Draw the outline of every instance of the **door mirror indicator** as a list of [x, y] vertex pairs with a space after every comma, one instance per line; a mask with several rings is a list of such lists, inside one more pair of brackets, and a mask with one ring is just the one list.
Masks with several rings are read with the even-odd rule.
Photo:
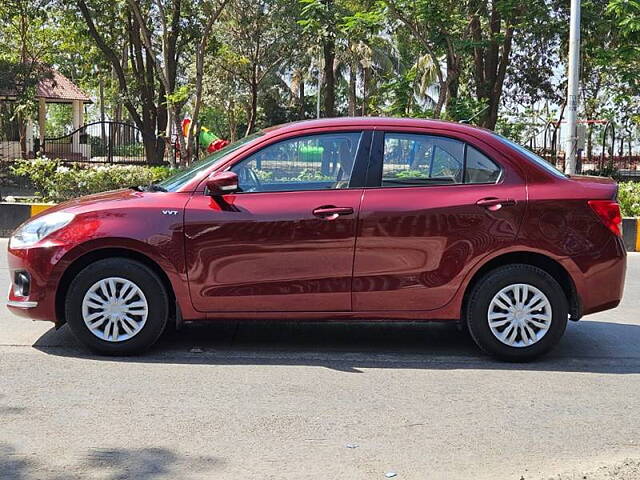
[[239, 187], [238, 182], [238, 176], [236, 173], [229, 171], [223, 172], [215, 172], [210, 175], [206, 181], [206, 186], [208, 191], [211, 196], [219, 196], [232, 193], [237, 192]]

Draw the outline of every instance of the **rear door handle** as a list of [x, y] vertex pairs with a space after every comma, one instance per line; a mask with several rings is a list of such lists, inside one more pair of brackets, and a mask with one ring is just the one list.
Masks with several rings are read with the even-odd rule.
[[487, 209], [491, 211], [496, 211], [500, 209], [504, 206], [514, 206], [517, 202], [513, 199], [504, 199], [492, 197], [488, 198], [484, 198], [477, 201], [476, 204], [477, 205]]
[[327, 206], [323, 206], [317, 208], [313, 210], [313, 214], [317, 217], [328, 220], [334, 220], [342, 215], [350, 215], [354, 213], [353, 207], [343, 207]]

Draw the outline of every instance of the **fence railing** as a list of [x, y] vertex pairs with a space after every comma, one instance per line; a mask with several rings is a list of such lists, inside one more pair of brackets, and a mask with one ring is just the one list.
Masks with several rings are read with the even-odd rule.
[[[25, 157], [32, 158], [38, 155], [59, 159], [66, 163], [111, 164], [136, 164], [140, 165], [148, 163], [142, 131], [134, 125], [122, 122], [109, 121], [88, 123], [69, 133], [54, 137], [45, 137], [43, 141], [37, 138], [31, 140], [23, 147], [19, 141], [0, 141], [0, 160], [13, 160]], [[158, 153], [162, 158], [162, 163], [170, 163], [175, 160], [175, 150], [171, 141], [159, 144]]]
[[[619, 155], [599, 154], [594, 155], [590, 158], [583, 156], [580, 157], [577, 165], [577, 172], [584, 174], [595, 174], [614, 175], [621, 178], [640, 178], [640, 155]], [[539, 150], [536, 153], [562, 171], [564, 171], [565, 165], [565, 157], [564, 152], [554, 153]]]
[[68, 134], [52, 138], [46, 136], [42, 149], [49, 158], [58, 158], [66, 162], [133, 164], [147, 164], [147, 159], [141, 130], [134, 125], [121, 122], [107, 121], [87, 124]]

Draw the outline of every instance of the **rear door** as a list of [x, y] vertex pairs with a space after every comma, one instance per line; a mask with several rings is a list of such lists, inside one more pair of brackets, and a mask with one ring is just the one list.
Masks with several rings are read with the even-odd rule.
[[200, 311], [276, 312], [281, 311], [351, 311], [351, 287], [356, 228], [372, 133], [358, 130], [293, 136], [274, 142], [234, 164], [230, 169], [238, 174], [241, 192], [213, 198], [205, 194], [196, 194], [187, 205], [185, 216], [186, 255], [190, 290], [194, 307]]
[[526, 201], [525, 181], [518, 172], [500, 160], [499, 153], [474, 138], [461, 134], [451, 137], [448, 132], [417, 130], [376, 131], [372, 148], [372, 159], [361, 209], [354, 265], [353, 304], [354, 311], [430, 310], [443, 306], [453, 297], [468, 270], [482, 257], [514, 242], [523, 215]]

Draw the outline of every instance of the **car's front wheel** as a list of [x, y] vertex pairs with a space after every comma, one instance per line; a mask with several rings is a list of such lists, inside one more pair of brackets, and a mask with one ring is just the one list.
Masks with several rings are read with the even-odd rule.
[[108, 258], [90, 264], [77, 274], [70, 286], [66, 297], [65, 308], [66, 320], [74, 335], [94, 352], [110, 355], [128, 355], [140, 353], [155, 343], [165, 328], [169, 314], [169, 301], [165, 287], [153, 270], [139, 262], [124, 258]]
[[563, 290], [556, 280], [542, 269], [527, 264], [512, 264], [495, 269], [487, 274], [477, 282], [470, 293], [466, 309], [466, 320], [471, 335], [480, 348], [489, 354], [508, 361], [526, 361], [531, 360], [547, 352], [558, 343], [565, 330], [568, 317], [568, 302]]

